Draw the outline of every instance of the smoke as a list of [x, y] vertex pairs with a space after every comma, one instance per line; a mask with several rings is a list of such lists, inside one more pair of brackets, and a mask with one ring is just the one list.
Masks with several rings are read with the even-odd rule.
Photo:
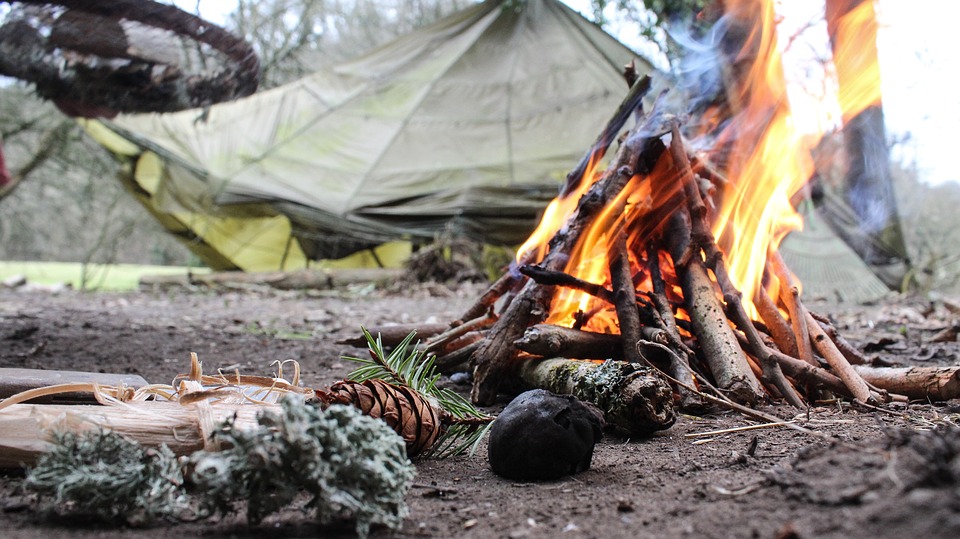
[[724, 17], [711, 27], [707, 33], [701, 36], [695, 35], [693, 21], [671, 21], [668, 25], [667, 34], [679, 52], [679, 60], [673, 63], [673, 72], [677, 86], [687, 105], [686, 111], [692, 114], [703, 109], [714, 102], [724, 91], [723, 76], [723, 65], [725, 61], [725, 55], [722, 44], [729, 29], [728, 19]]

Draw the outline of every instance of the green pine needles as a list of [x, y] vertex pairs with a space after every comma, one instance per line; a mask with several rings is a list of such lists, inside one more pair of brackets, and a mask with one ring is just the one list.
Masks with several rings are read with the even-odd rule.
[[350, 379], [359, 382], [370, 380], [382, 380], [397, 385], [408, 387], [423, 396], [439, 410], [444, 428], [444, 432], [433, 446], [422, 456], [436, 458], [443, 458], [475, 452], [477, 446], [489, 429], [494, 418], [483, 413], [461, 395], [449, 389], [438, 387], [437, 383], [442, 376], [434, 368], [435, 356], [428, 356], [411, 343], [417, 332], [412, 332], [387, 355], [379, 337], [375, 337], [365, 328], [361, 328], [372, 356], [368, 359], [343, 356], [348, 360], [362, 364], [349, 375]]

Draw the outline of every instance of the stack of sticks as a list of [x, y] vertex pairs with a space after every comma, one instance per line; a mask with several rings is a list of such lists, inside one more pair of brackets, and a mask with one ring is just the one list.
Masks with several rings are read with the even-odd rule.
[[[449, 329], [430, 336], [422, 346], [437, 357], [436, 365], [447, 371], [470, 366], [473, 370], [472, 400], [481, 405], [492, 404], [505, 381], [517, 375], [521, 362], [540, 358], [613, 359], [654, 364], [673, 384], [680, 407], [696, 409], [706, 388], [718, 397], [747, 405], [778, 398], [800, 409], [819, 399], [840, 396], [871, 404], [906, 398], [949, 399], [960, 393], [960, 369], [876, 369], [836, 331], [826, 318], [809, 311], [801, 300], [799, 287], [777, 251], [769, 251], [763, 279], [777, 282], [778, 297], [773, 297], [761, 286], [753, 300], [759, 320], [749, 317], [740, 292], [729, 278], [725, 259], [711, 231], [710, 219], [728, 183], [706, 161], [689, 157], [677, 118], [661, 112], [657, 104], [645, 115], [641, 104], [650, 87], [649, 77], [637, 81], [590, 151], [570, 175], [563, 197], [582, 179], [587, 162], [601, 157], [632, 114], [639, 113], [637, 125], [626, 133], [612, 162], [578, 202], [577, 209], [549, 242], [549, 250], [538, 264], [522, 261], [501, 276]], [[545, 324], [554, 297], [562, 286], [591, 294], [597, 304], [615, 309], [619, 335], [581, 330], [591, 313], [579, 313], [574, 328]], [[610, 278], [604, 283], [586, 282], [563, 271], [572, 251], [600, 214], [616, 216], [605, 235]], [[646, 201], [629, 203], [622, 192], [632, 182], [649, 182]]]

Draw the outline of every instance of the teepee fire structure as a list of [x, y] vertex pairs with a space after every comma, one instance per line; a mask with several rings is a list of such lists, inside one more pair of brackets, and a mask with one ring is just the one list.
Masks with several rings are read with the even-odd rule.
[[[537, 358], [623, 359], [631, 363], [652, 363], [670, 378], [682, 405], [695, 406], [697, 392], [707, 387], [722, 397], [748, 405], [774, 398], [801, 408], [830, 393], [867, 403], [931, 394], [933, 385], [956, 384], [956, 368], [937, 383], [932, 372], [914, 389], [879, 377], [824, 318], [808, 310], [801, 299], [800, 286], [777, 251], [783, 236], [803, 225], [790, 200], [814, 173], [810, 153], [819, 138], [799, 131], [794, 124], [775, 35], [772, 3], [759, 0], [725, 1], [731, 33], [742, 42], [725, 72], [725, 104], [708, 108], [692, 123], [670, 113], [660, 96], [650, 99], [650, 78], [633, 81], [627, 97], [544, 215], [539, 227], [519, 251], [516, 263], [446, 332], [428, 339], [425, 348], [438, 355], [438, 366], [471, 365], [474, 376], [472, 399], [479, 404], [491, 404], [504, 382]], [[879, 90], [841, 99], [844, 118], [872, 105], [880, 98]], [[599, 165], [608, 147], [619, 140], [619, 148], [605, 169]], [[858, 77], [880, 76], [871, 64]], [[620, 135], [632, 115], [637, 114], [635, 126]], [[878, 88], [879, 80], [867, 80], [860, 86]], [[644, 99], [655, 104], [644, 111]]]

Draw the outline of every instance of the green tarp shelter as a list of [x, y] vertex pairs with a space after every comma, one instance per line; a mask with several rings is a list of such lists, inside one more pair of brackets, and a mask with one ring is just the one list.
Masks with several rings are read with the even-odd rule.
[[390, 43], [362, 57], [292, 83], [234, 102], [182, 113], [121, 116], [110, 122], [87, 122], [89, 132], [125, 162], [123, 178], [130, 190], [170, 231], [180, 235], [207, 264], [216, 269], [270, 270], [304, 268], [311, 260], [337, 258], [397, 239], [427, 240], [448, 228], [488, 243], [519, 244], [529, 235], [542, 208], [555, 196], [564, 177], [586, 151], [626, 93], [622, 67], [634, 59], [641, 74], [653, 71], [652, 66], [592, 23], [556, 0], [492, 0], [476, 5]]

